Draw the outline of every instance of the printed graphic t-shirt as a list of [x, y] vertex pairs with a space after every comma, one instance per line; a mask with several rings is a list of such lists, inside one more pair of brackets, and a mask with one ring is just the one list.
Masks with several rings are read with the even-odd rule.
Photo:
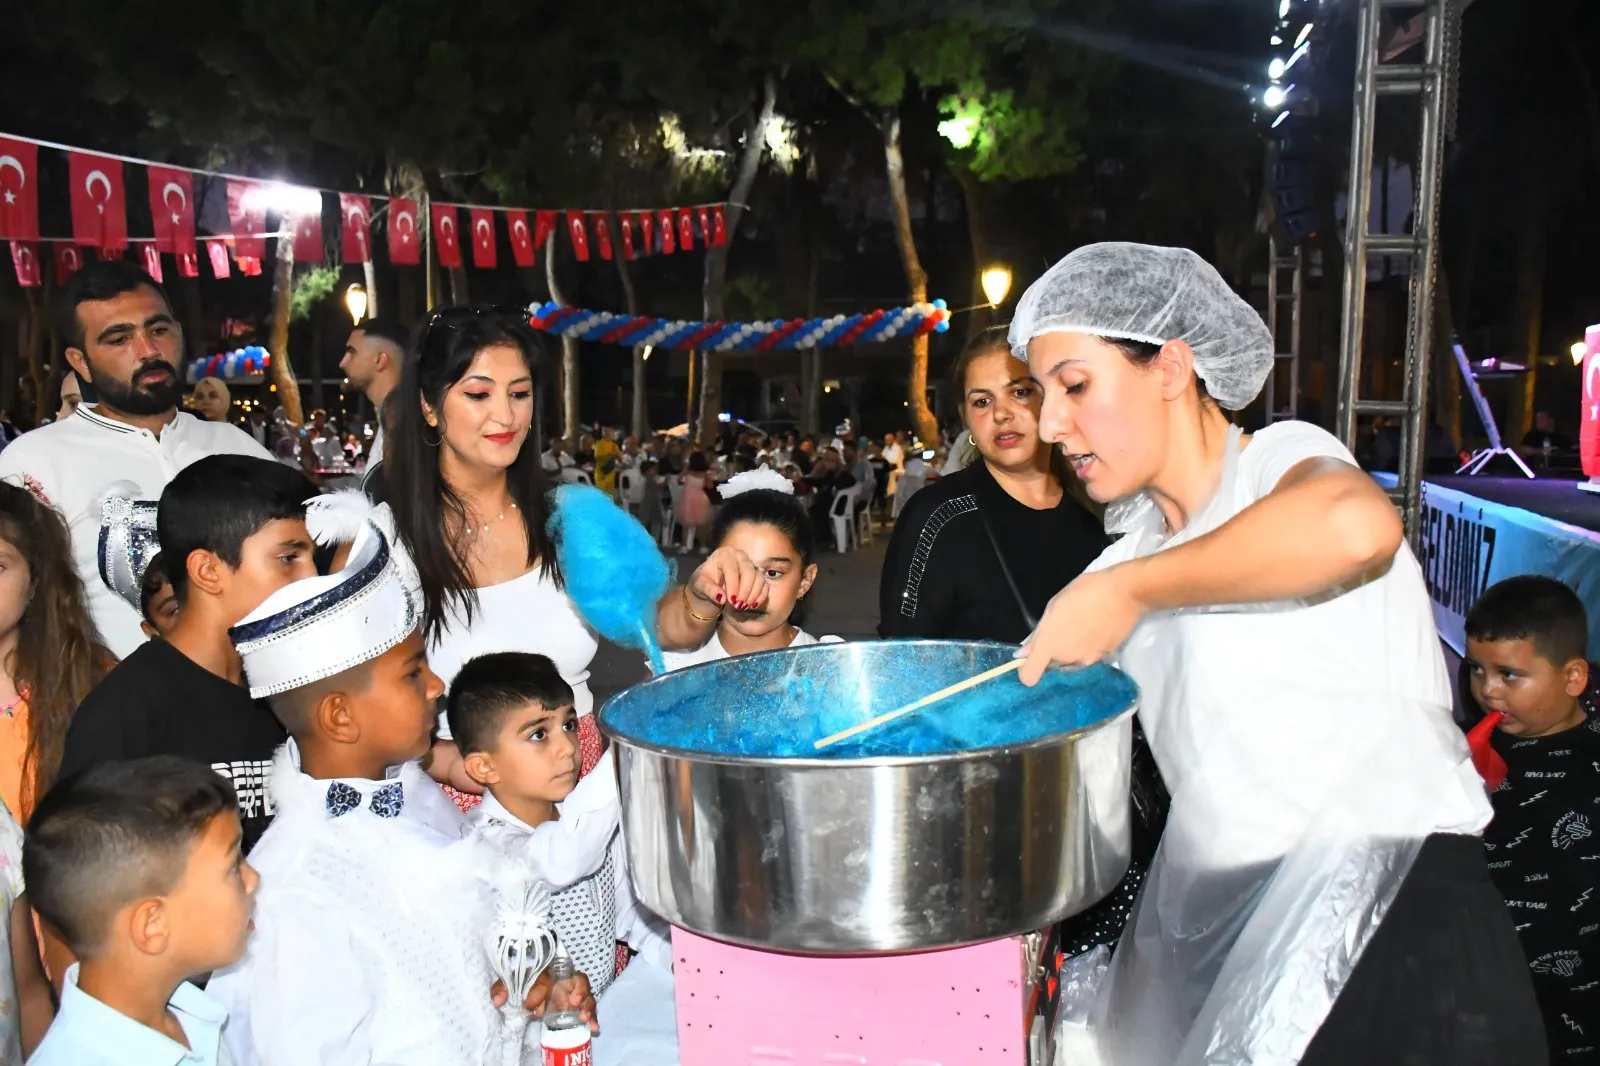
[[206, 764], [231, 781], [237, 793], [245, 848], [248, 852], [270, 823], [275, 808], [268, 785], [273, 754], [288, 736], [265, 702], [252, 700], [247, 689], [209, 672], [163, 640], [155, 639], [139, 648], [113, 669], [82, 703], [69, 729], [59, 776], [63, 777], [102, 763], [158, 755], [175, 755]]

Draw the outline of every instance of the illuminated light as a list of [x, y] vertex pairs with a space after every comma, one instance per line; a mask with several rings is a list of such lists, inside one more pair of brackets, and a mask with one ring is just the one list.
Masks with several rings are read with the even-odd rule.
[[1279, 114], [1271, 124], [1271, 128], [1275, 129], [1285, 121], [1289, 117], [1291, 113], [1288, 109]]
[[1581, 365], [1587, 353], [1587, 344], [1584, 342], [1576, 342], [1571, 347], [1570, 352], [1574, 365]]
[[1292, 0], [1281, 0], [1278, 13], [1280, 18], [1286, 18], [1291, 7]]
[[1283, 38], [1275, 33], [1271, 38], [1270, 43], [1274, 46], [1281, 46], [1283, 43]]
[[728, 412], [720, 412], [717, 417], [719, 422], [724, 423], [730, 422], [732, 415]]
[[653, 352], [653, 345], [644, 345], [641, 356], [642, 361], [647, 362]]
[[963, 150], [971, 146], [976, 138], [981, 122], [981, 113], [974, 107], [963, 107], [956, 115], [939, 123], [937, 129], [938, 134], [958, 150]]
[[1309, 44], [1301, 44], [1294, 52], [1283, 68], [1285, 72], [1293, 67], [1298, 60], [1308, 53], [1309, 49]]
[[1271, 60], [1268, 69], [1268, 73], [1270, 78], [1275, 81], [1281, 77], [1287, 68], [1287, 65], [1281, 57], [1276, 57]]
[[255, 185], [246, 191], [241, 199], [242, 206], [248, 211], [262, 210], [297, 216], [320, 214], [322, 207], [321, 193], [317, 190], [274, 182]]
[[366, 316], [368, 305], [368, 296], [363, 286], [359, 284], [351, 284], [345, 292], [345, 303], [354, 323], [359, 324]]
[[1279, 109], [1287, 99], [1287, 91], [1280, 86], [1274, 85], [1267, 88], [1263, 94], [1262, 101], [1265, 106], [1270, 109]]
[[1004, 302], [1012, 283], [1012, 273], [1007, 267], [995, 265], [984, 270], [981, 276], [981, 285], [991, 307], [997, 307]]
[[1302, 27], [1296, 38], [1294, 43], [1297, 48], [1306, 42], [1312, 31], [1313, 27], [1312, 23], [1308, 23]]
[[276, 392], [276, 384], [269, 384], [269, 392]]

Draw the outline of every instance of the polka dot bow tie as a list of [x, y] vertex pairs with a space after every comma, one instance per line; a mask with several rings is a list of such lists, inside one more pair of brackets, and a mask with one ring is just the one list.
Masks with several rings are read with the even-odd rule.
[[[374, 814], [382, 818], [392, 818], [400, 815], [404, 802], [402, 782], [395, 781], [378, 787], [371, 795], [369, 807]], [[361, 805], [362, 795], [356, 788], [342, 782], [335, 781], [329, 787], [325, 802], [326, 809], [330, 816], [339, 817], [356, 809]]]

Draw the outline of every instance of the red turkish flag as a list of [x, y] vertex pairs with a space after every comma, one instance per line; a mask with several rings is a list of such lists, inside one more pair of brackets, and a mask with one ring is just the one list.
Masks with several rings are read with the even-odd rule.
[[257, 257], [251, 257], [235, 256], [241, 274], [245, 276], [260, 276], [262, 272], [261, 260]]
[[486, 208], [469, 208], [469, 218], [472, 234], [473, 262], [477, 269], [495, 269], [497, 261], [493, 216], [493, 211]]
[[182, 252], [175, 255], [179, 276], [187, 278], [197, 278], [199, 274], [197, 252]]
[[158, 250], [178, 255], [186, 252], [192, 256], [195, 251], [195, 225], [193, 175], [190, 171], [151, 165], [146, 167], [153, 228]]
[[712, 208], [712, 226], [710, 238], [710, 243], [715, 246], [721, 246], [727, 244], [727, 232], [723, 205], [718, 204]]
[[653, 246], [653, 236], [654, 216], [649, 212], [640, 212], [638, 216], [642, 241], [642, 254], [647, 255], [652, 254]]
[[418, 265], [420, 261], [420, 242], [418, 238], [418, 206], [415, 200], [392, 198], [389, 203], [389, 215], [387, 229], [390, 262], [395, 265]]
[[26, 288], [37, 287], [41, 284], [40, 272], [35, 245], [31, 242], [12, 240], [10, 246], [14, 267], [19, 285]]
[[341, 235], [341, 261], [345, 263], [364, 263], [370, 261], [370, 222], [371, 206], [369, 197], [355, 194], [340, 193]]
[[506, 215], [508, 233], [510, 237], [514, 262], [518, 267], [531, 267], [534, 262], [534, 249], [532, 235], [528, 225], [526, 212], [519, 210], [507, 210]]
[[228, 249], [226, 243], [221, 240], [209, 240], [205, 242], [212, 271], [214, 277], [220, 279], [230, 277], [230, 272], [228, 257]]
[[625, 261], [632, 261], [635, 257], [635, 253], [633, 241], [633, 230], [631, 218], [627, 214], [623, 214], [618, 217], [622, 243], [622, 256]]
[[659, 219], [661, 250], [662, 254], [673, 254], [675, 250], [675, 229], [672, 210], [664, 210], [660, 212]]
[[74, 151], [68, 153], [71, 213], [76, 243], [104, 249], [122, 249], [128, 247], [125, 199], [121, 161], [107, 157]]
[[102, 261], [113, 261], [125, 258], [126, 248], [117, 248], [101, 247], [96, 250], [96, 257]]
[[240, 259], [242, 265], [244, 259], [261, 259], [265, 253], [266, 210], [264, 198], [257, 192], [258, 186], [255, 182], [228, 180], [227, 185], [228, 211], [233, 232], [235, 256]]
[[693, 250], [693, 225], [691, 211], [687, 208], [680, 208], [677, 215], [678, 231], [678, 242], [681, 249], [685, 251]]
[[574, 211], [569, 211], [566, 216], [571, 240], [576, 258], [580, 261], [588, 261], [590, 257], [588, 246], [587, 232], [584, 223], [582, 212]]
[[454, 206], [435, 204], [430, 207], [435, 245], [440, 265], [447, 268], [454, 268], [462, 266], [462, 259], [459, 239], [457, 213]]
[[36, 241], [39, 235], [37, 189], [37, 145], [0, 136], [0, 238], [25, 241]]
[[139, 246], [141, 255], [142, 266], [147, 274], [158, 283], [163, 281], [161, 258], [161, 254], [155, 242], [140, 242]]
[[557, 227], [556, 213], [552, 211], [537, 211], [535, 218], [535, 231], [533, 241], [533, 246], [536, 251], [543, 247], [546, 240], [550, 239]]
[[603, 213], [596, 213], [593, 218], [597, 246], [602, 259], [609, 260], [613, 259], [613, 254], [609, 228], [609, 216]]
[[699, 223], [702, 243], [703, 246], [708, 246], [711, 241], [711, 233], [709, 217], [709, 208], [705, 207], [700, 207], [696, 209]]
[[82, 267], [83, 263], [82, 252], [76, 247], [67, 243], [55, 243], [54, 248], [54, 254], [56, 269], [56, 283], [61, 283], [68, 279]]
[[317, 197], [318, 205], [317, 209], [294, 218], [294, 259], [298, 262], [320, 263], [324, 259], [325, 249], [322, 235], [321, 196], [318, 192]]

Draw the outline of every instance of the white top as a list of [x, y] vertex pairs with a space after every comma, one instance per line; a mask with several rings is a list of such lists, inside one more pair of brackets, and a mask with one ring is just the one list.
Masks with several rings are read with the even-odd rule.
[[[687, 651], [667, 651], [662, 654], [667, 672], [732, 657], [720, 642], [720, 626], [707, 642], [698, 649]], [[797, 627], [796, 634], [787, 647], [794, 648], [821, 643], [842, 642], [842, 638], [834, 636], [815, 637]]]
[[490, 920], [487, 901], [466, 860], [465, 818], [414, 762], [400, 767], [391, 778], [403, 787], [404, 802], [397, 816], [382, 817], [371, 809], [373, 793], [390, 782], [346, 778], [337, 783], [359, 792], [359, 802], [342, 814], [331, 815], [327, 803], [331, 782], [300, 773], [297, 749], [291, 740], [278, 752], [272, 773], [279, 814], [249, 856], [260, 875], [254, 930], [242, 961], [214, 976], [207, 990], [227, 1006], [229, 1017], [224, 1039], [239, 1066], [438, 1066], [443, 1063], [479, 1064], [499, 1022], [488, 995], [493, 978], [481, 940]]
[[231, 424], [204, 421], [182, 410], [162, 429], [159, 439], [149, 431], [96, 415], [93, 405], [81, 404], [71, 416], [23, 435], [0, 454], [0, 476], [35, 492], [59, 509], [70, 528], [75, 567], [86, 588], [90, 612], [106, 646], [121, 659], [145, 642], [138, 612], [103, 583], [98, 570], [98, 547], [101, 524], [99, 500], [113, 483], [127, 481], [138, 485], [142, 499], [158, 500], [166, 484], [186, 465], [212, 454], [239, 454], [271, 460], [272, 456], [248, 434]]
[[883, 447], [881, 453], [884, 459], [893, 467], [897, 469], [903, 469], [905, 453], [901, 445], [897, 442]]
[[123, 1015], [78, 988], [79, 963], [73, 962], [65, 972], [58, 1011], [44, 1038], [28, 1061], [31, 1066], [232, 1066], [233, 1062], [220, 1040], [226, 1012], [220, 1003], [188, 982], [180, 983], [167, 1005], [183, 1031], [188, 1047]]
[[[480, 655], [507, 651], [537, 653], [549, 657], [574, 692], [576, 712], [581, 716], [592, 713], [594, 700], [588, 685], [590, 665], [598, 649], [598, 638], [581, 619], [567, 594], [537, 567], [513, 580], [477, 589], [477, 603], [469, 626], [454, 609], [439, 637], [429, 645], [429, 666], [448, 687], [466, 661]], [[414, 575], [414, 568], [394, 533], [393, 513], [387, 504], [374, 509], [373, 518], [385, 534], [397, 559], [404, 558], [403, 569]], [[450, 736], [447, 718], [441, 717], [438, 729], [442, 737]]]
[[369, 448], [366, 462], [369, 468], [382, 461], [384, 437], [381, 422], [375, 432], [373, 440]]
[[[23, 1063], [20, 1039], [20, 1007], [13, 977], [10, 931], [10, 922], [0, 923], [0, 1066], [19, 1066]], [[23, 891], [22, 860], [24, 837], [23, 830], [4, 803], [0, 803], [0, 907], [0, 914], [9, 915], [11, 906]]]
[[[1311, 605], [1299, 602], [1160, 612], [1145, 616], [1119, 652], [1119, 664], [1140, 685], [1140, 719], [1175, 803], [1204, 803], [1217, 810], [1216, 837], [1207, 845], [1217, 866], [1241, 865], [1281, 857], [1323, 808], [1340, 800], [1340, 781], [1379, 735], [1398, 736], [1409, 778], [1431, 790], [1420, 812], [1391, 812], [1395, 819], [1414, 818], [1408, 825], [1366, 823], [1345, 827], [1358, 834], [1426, 832], [1478, 833], [1492, 811], [1450, 712], [1451, 693], [1424, 579], [1410, 547], [1404, 545], [1383, 574]], [[1288, 470], [1306, 459], [1325, 456], [1355, 465], [1350, 453], [1330, 434], [1309, 424], [1285, 420], [1257, 432], [1238, 456], [1236, 473], [1188, 527], [1166, 540], [1157, 512], [1110, 547], [1088, 569], [1097, 570], [1178, 544], [1207, 532], [1269, 493]], [[1417, 715], [1393, 729], [1387, 714]], [[1185, 789], [1192, 775], [1200, 792]]]

